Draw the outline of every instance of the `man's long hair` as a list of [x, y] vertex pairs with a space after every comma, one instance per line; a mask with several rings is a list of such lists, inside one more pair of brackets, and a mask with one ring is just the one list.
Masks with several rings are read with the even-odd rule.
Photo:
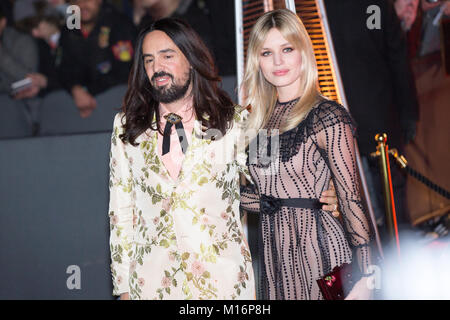
[[128, 142], [134, 146], [138, 145], [135, 141], [137, 137], [148, 129], [162, 131], [160, 127], [160, 115], [158, 110], [159, 102], [153, 98], [150, 88], [150, 81], [145, 71], [142, 47], [145, 36], [149, 33], [156, 30], [164, 32], [177, 46], [185, 56], [192, 68], [192, 84], [193, 106], [196, 117], [207, 129], [219, 129], [224, 135], [230, 125], [234, 114], [234, 106], [232, 101], [226, 93], [217, 86], [221, 82], [211, 54], [197, 33], [184, 21], [172, 18], [166, 18], [157, 21], [141, 30], [137, 39], [132, 70], [129, 77], [127, 90], [122, 107], [125, 118], [124, 133], [119, 136], [124, 143]]

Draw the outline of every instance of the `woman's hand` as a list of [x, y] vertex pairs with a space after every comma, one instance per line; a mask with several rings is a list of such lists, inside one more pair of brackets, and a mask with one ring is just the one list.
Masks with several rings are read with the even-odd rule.
[[345, 299], [346, 300], [369, 300], [373, 299], [373, 290], [369, 288], [368, 284], [370, 281], [369, 277], [362, 277], [354, 286], [352, 290], [350, 292]]
[[330, 189], [323, 192], [319, 201], [323, 203], [326, 203], [326, 205], [323, 205], [322, 208], [325, 211], [331, 211], [334, 217], [339, 217], [340, 213], [338, 210], [338, 201], [334, 185], [332, 181], [330, 181]]

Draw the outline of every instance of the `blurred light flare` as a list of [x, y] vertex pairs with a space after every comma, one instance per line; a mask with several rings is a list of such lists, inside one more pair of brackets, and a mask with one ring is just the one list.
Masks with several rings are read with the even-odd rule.
[[401, 251], [401, 256], [399, 256], [395, 247], [391, 247], [386, 253], [385, 260], [383, 263], [382, 282], [382, 299], [396, 300], [398, 299], [413, 300], [426, 300], [430, 299], [443, 300], [450, 299], [450, 239], [439, 239], [431, 240], [409, 235], [400, 237]]

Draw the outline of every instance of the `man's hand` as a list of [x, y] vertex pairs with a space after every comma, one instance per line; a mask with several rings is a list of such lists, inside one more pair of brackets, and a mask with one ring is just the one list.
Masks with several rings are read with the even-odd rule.
[[26, 89], [22, 90], [13, 96], [14, 99], [19, 100], [32, 98], [36, 96], [39, 93], [40, 89], [40, 88], [34, 85], [32, 85], [32, 86]]
[[26, 75], [26, 77], [31, 79], [33, 87], [34, 86], [36, 86], [42, 89], [46, 88], [48, 83], [48, 80], [46, 76], [40, 73], [31, 73]]
[[338, 201], [334, 185], [332, 181], [330, 181], [330, 189], [323, 192], [320, 199], [319, 199], [321, 203], [326, 203], [326, 205], [323, 205], [322, 208], [325, 211], [331, 211], [333, 216], [337, 218], [338, 216], [339, 218], [340, 213], [338, 210]]
[[76, 105], [79, 110], [80, 114], [81, 117], [84, 118], [88, 117], [96, 107], [97, 103], [94, 97], [88, 92], [85, 89], [78, 85], [77, 85], [72, 88], [72, 94], [74, 101]]
[[129, 293], [122, 293], [120, 296], [120, 300], [130, 300], [129, 295]]
[[20, 100], [23, 99], [33, 98], [38, 95], [38, 94], [42, 88], [43, 89], [47, 87], [47, 85], [48, 81], [46, 76], [42, 74], [38, 73], [30, 73], [25, 76], [31, 80], [31, 87], [21, 91], [15, 95], [14, 94], [14, 99]]

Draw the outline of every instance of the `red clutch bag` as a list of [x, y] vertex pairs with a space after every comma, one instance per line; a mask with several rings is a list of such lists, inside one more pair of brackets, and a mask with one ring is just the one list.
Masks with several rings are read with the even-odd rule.
[[360, 278], [354, 271], [351, 264], [346, 263], [340, 266], [336, 266], [332, 271], [321, 278], [317, 280], [318, 285], [325, 300], [344, 300], [355, 284]]

